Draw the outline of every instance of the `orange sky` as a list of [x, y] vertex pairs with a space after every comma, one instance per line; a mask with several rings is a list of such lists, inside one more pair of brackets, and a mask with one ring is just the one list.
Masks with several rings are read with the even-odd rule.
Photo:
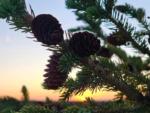
[[[31, 62], [29, 62], [29, 66], [25, 67], [23, 65], [23, 67], [18, 65], [17, 67], [11, 67], [11, 69], [10, 70], [8, 66], [8, 70], [10, 71], [3, 71], [3, 75], [6, 75], [1, 79], [0, 86], [0, 96], [10, 96], [14, 97], [18, 99], [21, 99], [22, 96], [21, 91], [21, 87], [24, 85], [26, 85], [29, 91], [31, 101], [32, 100], [45, 100], [46, 97], [48, 97], [53, 100], [58, 100], [60, 93], [59, 91], [52, 91], [43, 89], [42, 85], [41, 85], [44, 79], [42, 76], [44, 72], [42, 71], [41, 67], [44, 67], [42, 66], [30, 65]], [[114, 95], [114, 93], [112, 92], [100, 92], [93, 94], [88, 90], [81, 96], [81, 95], [74, 96], [69, 100], [76, 101], [84, 101], [86, 97], [91, 97], [96, 100], [108, 100], [113, 99]], [[76, 69], [71, 75], [74, 76], [77, 71]], [[31, 67], [35, 67], [31, 69], [30, 69]]]
[[[83, 101], [88, 97], [92, 98], [97, 101], [103, 101], [112, 100], [114, 97], [115, 93], [113, 92], [109, 92], [101, 91], [94, 94], [90, 93], [92, 92], [88, 90], [82, 95], [77, 95], [70, 98], [70, 101]], [[45, 100], [46, 97], [48, 97], [52, 100], [57, 101], [59, 98], [60, 92], [58, 91], [50, 91], [44, 90], [46, 91], [40, 90], [36, 89], [38, 90], [31, 91], [33, 90], [29, 90], [30, 98], [32, 100]], [[2, 93], [1, 96], [7, 96], [5, 95], [9, 96], [14, 97], [20, 100], [22, 99], [22, 96], [21, 91], [18, 90], [18, 92], [11, 90], [8, 91], [2, 90], [6, 92], [4, 93]]]

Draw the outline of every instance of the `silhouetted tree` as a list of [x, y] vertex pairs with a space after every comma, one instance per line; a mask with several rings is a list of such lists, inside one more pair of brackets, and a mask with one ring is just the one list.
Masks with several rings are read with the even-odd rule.
[[29, 102], [29, 93], [27, 88], [25, 87], [27, 86], [22, 86], [21, 93], [22, 91], [23, 99], [24, 102]]

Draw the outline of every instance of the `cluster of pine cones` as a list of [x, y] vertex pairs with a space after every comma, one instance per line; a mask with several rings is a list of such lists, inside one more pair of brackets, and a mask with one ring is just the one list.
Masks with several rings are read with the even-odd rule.
[[[61, 42], [65, 41], [63, 36], [64, 34], [64, 32], [58, 20], [53, 16], [49, 14], [41, 14], [34, 18], [31, 26], [32, 32], [37, 40], [37, 41], [41, 42], [47, 46], [56, 45], [60, 44]], [[74, 52], [74, 54], [81, 58], [88, 57], [91, 55], [96, 54], [103, 57], [108, 57], [109, 59], [112, 55], [112, 53], [107, 48], [103, 47], [100, 46], [100, 40], [92, 33], [86, 31], [84, 32], [78, 32], [73, 34], [70, 38], [68, 46], [70, 51]], [[48, 60], [49, 64], [47, 65], [46, 74], [43, 76], [47, 78], [44, 81], [44, 86], [48, 89], [57, 89], [62, 86], [65, 81], [67, 78], [67, 74], [62, 72], [58, 69], [59, 64], [59, 60], [62, 55], [62, 53], [54, 53], [51, 57], [50, 55], [50, 60]], [[118, 39], [117, 35], [112, 35], [108, 37], [108, 42], [111, 44], [116, 45], [119, 43], [119, 45], [125, 43], [123, 42], [119, 42]]]

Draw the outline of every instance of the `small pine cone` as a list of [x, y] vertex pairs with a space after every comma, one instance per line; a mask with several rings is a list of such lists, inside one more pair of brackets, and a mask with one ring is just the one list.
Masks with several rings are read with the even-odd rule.
[[59, 44], [62, 40], [63, 42], [63, 31], [61, 27], [61, 26], [56, 18], [51, 15], [47, 14], [43, 14], [39, 15], [33, 19], [31, 27], [32, 29], [32, 31], [34, 35], [37, 39], [38, 41], [44, 43], [42, 44], [50, 45], [54, 45]]
[[44, 84], [43, 84], [45, 88], [50, 89], [57, 89], [62, 86], [65, 81], [67, 77], [67, 74], [65, 73], [60, 72], [58, 69], [59, 61], [60, 56], [61, 58], [61, 54], [55, 54], [50, 57], [50, 60], [48, 60], [49, 64], [46, 66], [49, 68], [45, 69], [46, 73], [46, 74], [42, 75], [47, 78], [44, 80]]
[[124, 37], [124, 36], [119, 33], [121, 32], [118, 32], [114, 33], [107, 37], [107, 41], [111, 44], [115, 46], [117, 46], [124, 45], [127, 41], [126, 37]]
[[110, 58], [113, 54], [108, 48], [103, 47], [102, 46], [96, 54], [99, 56]]
[[100, 46], [100, 40], [98, 40], [96, 36], [95, 37], [92, 33], [86, 32], [79, 32], [74, 34], [73, 34], [72, 38], [70, 40], [69, 47], [77, 56], [82, 57], [87, 57], [94, 54], [99, 50]]

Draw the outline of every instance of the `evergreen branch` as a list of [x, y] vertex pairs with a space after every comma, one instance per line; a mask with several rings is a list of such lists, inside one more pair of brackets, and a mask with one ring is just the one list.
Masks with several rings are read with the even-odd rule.
[[86, 65], [91, 69], [94, 74], [95, 72], [95, 74], [100, 76], [112, 86], [117, 90], [121, 91], [122, 92], [128, 97], [132, 100], [141, 101], [143, 99], [143, 95], [136, 90], [133, 86], [128, 84], [124, 81], [120, 79], [118, 80], [119, 79], [115, 78], [115, 76], [112, 76], [111, 71], [109, 69], [105, 68], [102, 67], [100, 63], [99, 65], [90, 60], [88, 61], [87, 61]]
[[112, 23], [114, 23], [117, 28], [121, 31], [123, 32], [124, 31], [128, 32], [127, 33], [127, 34], [131, 34], [132, 36], [132, 34], [135, 30], [135, 28], [131, 25], [129, 24], [128, 19], [124, 16], [126, 15], [124, 15], [119, 12], [115, 10], [113, 10], [113, 12], [111, 16], [108, 15], [108, 17]]
[[[124, 78], [128, 81], [126, 82], [132, 82], [132, 83], [134, 86], [135, 87], [140, 91], [139, 92], [143, 93], [148, 92], [150, 91], [150, 79], [149, 79], [145, 76], [142, 74], [138, 73], [134, 73], [130, 72], [127, 70], [125, 70], [125, 74], [130, 75], [130, 77], [128, 78]], [[138, 88], [138, 86], [143, 86], [141, 85], [146, 86], [146, 90], [142, 91], [139, 89]], [[148, 97], [144, 98], [147, 100], [146, 98]], [[148, 94], [149, 96], [149, 93]]]
[[[64, 86], [62, 87], [62, 90], [63, 91], [61, 96], [62, 97], [61, 100], [68, 100], [70, 96], [71, 97], [74, 94], [75, 95], [79, 94], [82, 95], [87, 89], [89, 84], [89, 81], [88, 81], [89, 80], [89, 76], [88, 75], [84, 75], [82, 77], [80, 80], [77, 78], [77, 80], [74, 80], [72, 79], [71, 78], [66, 81]], [[82, 78], [84, 78], [84, 83]], [[82, 81], [81, 80], [82, 79]], [[64, 89], [64, 90], [63, 90]]]
[[143, 30], [136, 32], [135, 31], [135, 35], [138, 40], [139, 43], [141, 41], [143, 45], [144, 46], [145, 46], [150, 49], [149, 47], [149, 39], [148, 41], [145, 39], [145, 35], [146, 37], [147, 35], [150, 40], [150, 23], [148, 23], [146, 19], [143, 19], [140, 23], [140, 24], [143, 28], [145, 30]]
[[[144, 85], [146, 84], [149, 90], [150, 88], [150, 79], [148, 78], [139, 71], [142, 70], [140, 71], [144, 70], [144, 64], [139, 57], [135, 58], [137, 57], [129, 57], [129, 59], [126, 63], [125, 61], [125, 64], [119, 64], [117, 67], [118, 72], [115, 74], [119, 74], [119, 75], [123, 81], [124, 81], [130, 85], [134, 86], [136, 88], [140, 85]], [[139, 65], [141, 64], [142, 66]]]
[[116, 68], [115, 62], [114, 64], [110, 59], [103, 57], [98, 57], [97, 59], [99, 60], [94, 62], [98, 62], [96, 63], [100, 62], [101, 64], [101, 66], [105, 67], [103, 68], [108, 68], [112, 70], [115, 70]]
[[[148, 54], [150, 57], [150, 51], [148, 47], [147, 46], [146, 41], [141, 42], [141, 44], [140, 44], [133, 39], [130, 38], [132, 43], [134, 47], [138, 49], [140, 52], [144, 54]], [[136, 36], [136, 38], [137, 38], [137, 37]]]
[[[101, 24], [101, 22], [107, 19], [108, 19], [113, 23], [114, 23], [117, 28], [124, 34], [127, 39], [128, 40], [132, 42], [133, 46], [139, 50], [143, 53], [145, 54], [149, 54], [150, 56], [150, 52], [147, 46], [149, 46], [145, 43], [146, 42], [141, 40], [139, 41], [136, 40], [141, 38], [136, 37], [134, 33], [135, 33], [135, 28], [131, 25], [128, 23], [127, 18], [124, 17], [126, 16], [122, 14], [129, 14], [133, 16], [131, 17], [137, 18], [141, 23], [141, 21], [143, 22], [145, 14], [143, 10], [139, 8], [140, 9], [135, 9], [135, 8], [127, 4], [122, 6], [117, 6], [112, 9], [113, 11], [111, 16], [105, 8], [106, 3], [109, 3], [104, 0], [97, 0], [99, 1], [95, 2], [95, 7], [94, 9], [90, 8], [93, 6], [91, 5], [87, 6], [92, 10], [89, 10], [89, 12], [86, 11], [87, 7], [82, 8], [82, 9], [77, 9], [79, 8], [70, 6], [69, 8], [75, 9], [75, 13], [78, 17], [79, 20], [84, 20], [84, 22], [88, 23], [88, 24], [93, 31], [95, 31], [98, 35], [99, 36], [105, 40], [105, 35], [101, 32], [103, 31], [101, 27], [99, 27]], [[96, 18], [99, 18], [99, 23], [96, 23]], [[142, 14], [138, 12], [142, 12], [143, 16], [139, 14]], [[77, 4], [80, 5], [80, 8], [82, 7], [81, 4]], [[98, 13], [94, 13], [92, 12], [97, 12], [98, 10]], [[147, 24], [145, 23], [144, 25], [146, 26]], [[71, 0], [67, 0], [68, 2]], [[94, 17], [95, 19], [92, 18]], [[140, 45], [139, 43], [140, 41]], [[124, 8], [125, 7], [127, 8]], [[121, 12], [123, 13], [120, 13]]]
[[92, 31], [92, 29], [88, 26], [79, 26], [75, 28], [71, 28], [67, 30], [70, 32], [73, 32], [85, 30], [88, 31]]
[[103, 79], [97, 76], [92, 74], [92, 73], [87, 67], [83, 67], [81, 71], [78, 72], [76, 78], [77, 76], [76, 80], [70, 79], [67, 80], [69, 81], [66, 81], [64, 88], [63, 86], [64, 90], [64, 91], [61, 96], [63, 100], [66, 100], [67, 99], [73, 94], [77, 95], [78, 94], [82, 95], [87, 89], [92, 90], [90, 91], [94, 92], [101, 89], [105, 87], [106, 89], [106, 87], [110, 89], [111, 89], [110, 87], [106, 86], [104, 81], [102, 80]]
[[6, 22], [15, 27], [11, 28], [17, 30], [21, 29], [24, 32], [30, 32], [31, 30], [30, 25], [31, 27], [31, 23], [33, 19], [33, 15], [29, 14], [26, 7], [25, 0], [0, 0], [0, 18], [5, 19], [6, 19]]
[[83, 67], [82, 70], [77, 73], [77, 78], [76, 80], [80, 85], [81, 83], [80, 88], [77, 89], [76, 94], [80, 94], [80, 93], [82, 94], [83, 89], [87, 90], [88, 89], [92, 91], [92, 92], [96, 92], [98, 89], [98, 91], [105, 87], [106, 89], [106, 87], [111, 90], [113, 89], [112, 86], [111, 86], [104, 81], [102, 77], [99, 76], [94, 74], [88, 67]]
[[[139, 102], [144, 100], [145, 99], [142, 94], [136, 87], [140, 84], [148, 84], [148, 80], [144, 77], [139, 74], [140, 72], [143, 68], [143, 64], [140, 59], [134, 58], [135, 63], [131, 62], [132, 58], [127, 57], [126, 53], [123, 51], [117, 48], [115, 48], [115, 50], [112, 49], [120, 58], [124, 61], [122, 65], [124, 65], [125, 69], [122, 67], [119, 68], [120, 65], [115, 66], [114, 64], [105, 59], [100, 59], [102, 58], [97, 57], [97, 61], [92, 61], [91, 59], [86, 62], [84, 62], [82, 66], [84, 66], [80, 72], [78, 72], [76, 80], [70, 79], [66, 82], [65, 86], [66, 90], [63, 94], [63, 97], [68, 98], [72, 93], [77, 94], [81, 94], [88, 88], [90, 88], [94, 92], [97, 88], [104, 87], [104, 86], [110, 90], [120, 91], [124, 93], [129, 99], [138, 101]], [[88, 25], [87, 27], [94, 31], [95, 32], [100, 36], [104, 37], [103, 33], [100, 32], [102, 32], [102, 28], [100, 27], [101, 23], [105, 20], [110, 20], [116, 27], [121, 34], [124, 35], [127, 40], [127, 41], [131, 41], [134, 47], [135, 47], [139, 50], [144, 53], [148, 53], [149, 52], [144, 42], [140, 40], [138, 41], [138, 37], [135, 37], [135, 29], [128, 21], [127, 14], [131, 15], [131, 17], [137, 18], [137, 20], [141, 23], [144, 17], [143, 15], [139, 15], [136, 13], [144, 10], [139, 9], [135, 12], [132, 14], [131, 12], [125, 13], [120, 13], [122, 12], [116, 9], [114, 11], [113, 6], [111, 6], [112, 10], [110, 10], [104, 6], [104, 0], [99, 0], [96, 2], [91, 1], [92, 3], [90, 4], [83, 0], [67, 0], [68, 8], [73, 9], [74, 9], [75, 14], [78, 16], [78, 20], [84, 20]], [[136, 70], [132, 71], [128, 68], [130, 68], [128, 64], [133, 65], [134, 69]], [[71, 63], [67, 66], [70, 71], [70, 67], [72, 67], [72, 63]], [[129, 10], [134, 10], [134, 8], [129, 8]], [[144, 26], [148, 28], [145, 23], [144, 22]], [[111, 13], [113, 15], [110, 15], [110, 11]], [[65, 66], [65, 63], [62, 65]], [[136, 64], [136, 60], [138, 64]], [[66, 70], [68, 69], [63, 68]], [[138, 42], [140, 41], [141, 43]]]
[[[100, 22], [101, 24], [99, 17], [100, 19], [99, 15], [98, 17], [96, 13], [94, 17], [93, 14], [89, 14], [92, 13], [89, 11], [92, 9], [88, 8], [85, 12], [77, 11], [79, 10], [75, 11], [75, 13], [78, 17], [78, 20], [85, 20], [86, 24], [88, 24], [88, 26], [86, 27], [88, 27], [90, 31], [95, 32], [96, 30], [97, 35], [103, 38], [104, 36], [103, 32], [100, 26]], [[87, 13], [88, 12], [89, 12], [91, 13]], [[97, 11], [98, 13], [98, 10]]]
[[144, 38], [146, 36], [150, 36], [150, 33], [146, 30], [142, 30], [135, 32], [135, 35], [141, 37], [139, 38]]
[[[112, 76], [119, 80], [119, 81], [123, 81], [132, 86], [136, 87], [140, 84], [147, 84], [148, 82], [147, 77], [146, 79], [143, 75], [139, 74], [141, 72], [137, 72], [141, 69], [138, 69], [143, 67], [140, 67], [140, 63], [142, 65], [141, 59], [138, 59], [137, 57], [137, 63], [135, 59], [132, 61], [132, 63], [127, 60], [126, 62], [125, 60], [125, 63], [114, 66], [116, 65], [112, 62], [110, 60], [101, 58], [102, 59], [99, 59], [100, 64], [97, 65], [101, 65], [104, 68], [108, 68], [106, 69], [111, 70], [111, 72]], [[131, 65], [135, 67], [136, 71], [133, 71], [133, 68], [132, 71], [130, 66], [129, 68], [129, 64], [131, 67]], [[103, 82], [108, 84], [107, 85], [107, 86], [111, 86], [110, 83], [107, 83], [108, 81], [103, 80], [106, 82]], [[139, 66], [138, 63], [138, 62], [140, 62]], [[134, 62], [135, 64], [135, 65], [133, 64]], [[116, 91], [115, 88], [114, 91]]]
[[[132, 15], [132, 17], [136, 18], [143, 27], [145, 29], [143, 33], [143, 30], [142, 32], [136, 32], [131, 29], [131, 32], [129, 32], [133, 38], [131, 38], [131, 41], [134, 46], [142, 51], [144, 52], [142, 53], [146, 53], [146, 51], [149, 51], [148, 44], [145, 42], [147, 42], [145, 38], [144, 40], [144, 36], [142, 37], [141, 37], [142, 35], [146, 35], [150, 36], [149, 33], [150, 35], [149, 31], [150, 33], [149, 25], [146, 20], [145, 17], [145, 11], [143, 9], [139, 8], [140, 9], [135, 9], [134, 7], [129, 5], [130, 4], [125, 4], [125, 7], [124, 5], [120, 6], [116, 6], [116, 9], [121, 10], [119, 11], [126, 13], [124, 14], [128, 14]], [[126, 22], [122, 22], [121, 21], [119, 22], [124, 23]], [[137, 45], [139, 44], [140, 46]], [[138, 34], [140, 33], [140, 35]], [[149, 55], [149, 52], [148, 53]]]
[[[113, 66], [114, 67], [113, 71], [109, 71], [113, 69], [112, 68], [111, 65], [109, 68], [108, 65], [111, 64], [104, 59], [102, 59], [98, 62], [100, 63], [94, 61], [91, 65], [91, 60], [90, 62], [89, 60], [90, 64], [89, 63], [86, 65], [87, 67], [82, 69], [77, 75], [77, 79], [75, 80], [71, 80], [74, 82], [71, 82], [69, 81], [69, 85], [66, 86], [67, 90], [64, 91], [67, 91], [63, 93], [63, 97], [67, 97], [71, 95], [72, 94], [83, 94], [84, 91], [88, 88], [93, 91], [99, 90], [103, 88], [106, 88], [110, 90], [117, 91], [119, 91], [118, 90], [122, 92], [130, 98], [134, 100], [136, 97], [136, 99], [140, 99], [143, 98], [141, 94], [132, 86], [137, 86], [138, 82], [137, 84], [136, 81], [137, 80], [132, 77], [128, 76], [127, 75], [126, 80], [123, 80], [122, 76], [119, 75], [122, 75], [123, 71], [119, 71], [123, 69], [122, 68], [118, 69]], [[95, 73], [96, 69], [98, 72]], [[89, 71], [91, 70], [91, 67], [93, 71]], [[133, 91], [133, 92], [127, 92], [129, 91]], [[68, 83], [68, 82], [66, 83], [67, 85]], [[135, 85], [132, 83], [135, 83]], [[133, 96], [132, 94], [134, 92]], [[129, 73], [127, 74], [129, 75]], [[145, 80], [144, 78], [143, 80]], [[85, 62], [84, 63], [85, 65]]]
[[1, 8], [0, 6], [0, 12], [1, 18], [5, 18], [8, 19], [12, 16], [15, 16], [24, 14], [26, 11], [25, 1], [23, 0], [0, 0], [0, 4]]
[[121, 59], [125, 62], [127, 62], [128, 58], [126, 52], [119, 47], [116, 47], [112, 45], [108, 45], [109, 50], [113, 52], [115, 54]]
[[149, 72], [150, 68], [150, 58], [146, 59], [143, 63], [143, 70], [148, 70]]
[[63, 72], [69, 73], [75, 65], [79, 63], [79, 58], [71, 53], [64, 53], [60, 59], [59, 62], [59, 69]]
[[143, 60], [142, 62], [141, 57], [128, 57], [128, 61], [127, 61], [129, 65], [130, 63], [130, 65], [132, 69], [131, 70], [136, 73], [139, 72], [139, 73], [143, 70], [144, 66], [143, 65]]
[[112, 14], [112, 10], [115, 5], [117, 1], [118, 0], [104, 0], [105, 10], [111, 15]]
[[73, 93], [74, 89], [75, 81], [73, 79], [69, 79], [64, 83], [66, 84], [62, 87], [61, 91], [62, 91], [61, 97], [60, 95], [61, 99], [59, 100], [69, 100], [69, 97], [71, 97]]
[[144, 28], [148, 31], [146, 32], [150, 32], [150, 23], [148, 23], [146, 19], [143, 19], [140, 23], [142, 24], [143, 28]]
[[87, 7], [94, 6], [97, 0], [91, 0], [93, 1], [89, 0], [66, 0], [66, 4], [67, 8], [71, 9], [75, 9], [82, 10], [86, 9]]
[[144, 19], [145, 15], [145, 13], [144, 9], [140, 8], [137, 9], [135, 8], [131, 5], [126, 3], [125, 5], [118, 5], [113, 8], [125, 14], [127, 14], [131, 16], [131, 17], [136, 19], [140, 22]]
[[[144, 41], [140, 44], [135, 40], [135, 38], [136, 40], [138, 36], [134, 36], [134, 33], [132, 34], [130, 33], [135, 31], [134, 30], [133, 28], [132, 28], [128, 30], [130, 31], [126, 30], [126, 28], [121, 21], [116, 21], [116, 19], [112, 17], [108, 17], [110, 20], [111, 21], [115, 24], [118, 29], [122, 31], [129, 41], [131, 41], [133, 46], [138, 49], [138, 50], [144, 54], [148, 54], [150, 57], [150, 51], [146, 44], [145, 45], [145, 41]], [[134, 40], [133, 38], [134, 37]]]
[[101, 1], [102, 0], [91, 0], [93, 1], [89, 0], [88, 1], [86, 0], [87, 1], [81, 0], [66, 0], [66, 4], [69, 9], [73, 9], [76, 11], [74, 11], [77, 17], [78, 17], [77, 20], [84, 20], [84, 22], [87, 22], [85, 23], [89, 25], [87, 26], [90, 31], [95, 32], [96, 30], [97, 35], [102, 38], [104, 39], [105, 36], [104, 35], [102, 30], [100, 26], [101, 22], [101, 18], [104, 18], [103, 14], [104, 15], [106, 15], [106, 12], [104, 10], [103, 11], [101, 7], [99, 7], [99, 5]]

